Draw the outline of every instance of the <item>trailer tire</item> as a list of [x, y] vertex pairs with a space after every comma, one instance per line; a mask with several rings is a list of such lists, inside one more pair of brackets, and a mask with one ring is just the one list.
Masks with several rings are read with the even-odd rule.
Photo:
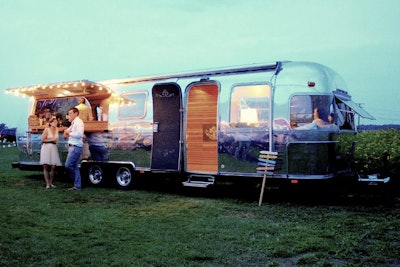
[[88, 170], [88, 180], [91, 185], [98, 187], [102, 186], [104, 183], [105, 178], [104, 173], [104, 172], [101, 166], [97, 165], [92, 165]]
[[118, 167], [115, 173], [116, 185], [118, 189], [126, 190], [132, 188], [133, 184], [133, 170], [131, 167], [127, 166], [121, 166], [119, 167]]

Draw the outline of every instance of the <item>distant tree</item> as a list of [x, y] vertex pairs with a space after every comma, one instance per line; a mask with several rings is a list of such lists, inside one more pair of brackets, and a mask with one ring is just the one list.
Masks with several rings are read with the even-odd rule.
[[361, 132], [366, 131], [371, 131], [388, 130], [393, 129], [400, 130], [400, 125], [396, 124], [387, 124], [385, 125], [359, 125], [357, 129]]

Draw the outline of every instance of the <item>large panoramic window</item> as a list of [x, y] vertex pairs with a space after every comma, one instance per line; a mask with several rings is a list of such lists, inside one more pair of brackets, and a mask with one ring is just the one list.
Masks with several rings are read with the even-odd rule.
[[256, 85], [240, 85], [233, 87], [231, 95], [230, 112], [230, 121], [232, 126], [237, 127], [256, 127], [264, 125], [268, 125], [270, 113], [269, 111], [270, 107], [270, 86], [265, 84], [260, 84]]
[[140, 92], [138, 93], [130, 93], [121, 95], [120, 102], [119, 100], [118, 117], [120, 119], [137, 119], [144, 118], [146, 114], [147, 100], [148, 95], [147, 92]]

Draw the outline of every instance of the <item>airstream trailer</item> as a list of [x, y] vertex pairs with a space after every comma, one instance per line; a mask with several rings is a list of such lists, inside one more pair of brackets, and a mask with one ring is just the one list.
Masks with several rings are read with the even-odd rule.
[[[353, 147], [341, 143], [338, 137], [344, 134], [354, 135], [356, 131], [356, 116], [371, 119], [375, 119], [352, 100], [341, 77], [334, 71], [322, 65], [308, 62], [277, 62], [272, 64], [217, 69], [177, 74], [112, 80], [93, 82], [85, 80], [55, 83], [7, 89], [9, 93], [24, 94], [31, 98], [26, 128], [17, 130], [17, 142], [20, 160], [12, 165], [21, 169], [40, 169], [39, 161], [41, 134], [45, 126], [46, 118], [59, 115], [64, 120], [69, 108], [78, 104], [79, 98], [84, 97], [92, 113], [90, 119], [85, 120], [85, 132], [89, 135], [95, 133], [101, 137], [108, 152], [107, 161], [94, 161], [89, 155], [83, 156], [81, 163], [82, 178], [97, 186], [109, 181], [120, 188], [130, 188], [142, 173], [176, 173], [184, 186], [207, 187], [222, 181], [233, 179], [261, 179], [268, 170], [268, 178], [288, 181], [317, 180], [334, 178], [349, 171], [349, 163], [342, 151], [350, 151]], [[273, 161], [273, 168], [267, 168], [269, 160], [261, 157], [262, 151], [269, 151], [278, 154]], [[58, 147], [63, 162], [67, 154], [66, 141], [60, 136]]]

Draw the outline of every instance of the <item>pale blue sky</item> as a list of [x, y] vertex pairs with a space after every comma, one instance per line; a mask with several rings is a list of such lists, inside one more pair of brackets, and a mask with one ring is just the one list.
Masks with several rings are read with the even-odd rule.
[[400, 60], [400, 42], [399, 27], [400, 1], [394, 0], [238, 0], [86, 0], [0, 0], [0, 70], [0, 121], [12, 128], [27, 118], [20, 116], [27, 107], [27, 99], [4, 94], [4, 89], [21, 86], [81, 79], [100, 80], [158, 74], [255, 63], [272, 62], [279, 60], [312, 61], [327, 65], [341, 74], [347, 83], [349, 92], [356, 102], [364, 103], [364, 108], [376, 117], [377, 121], [361, 120], [363, 124], [380, 124], [393, 123], [400, 124], [400, 93], [396, 85], [400, 83], [398, 67]]

